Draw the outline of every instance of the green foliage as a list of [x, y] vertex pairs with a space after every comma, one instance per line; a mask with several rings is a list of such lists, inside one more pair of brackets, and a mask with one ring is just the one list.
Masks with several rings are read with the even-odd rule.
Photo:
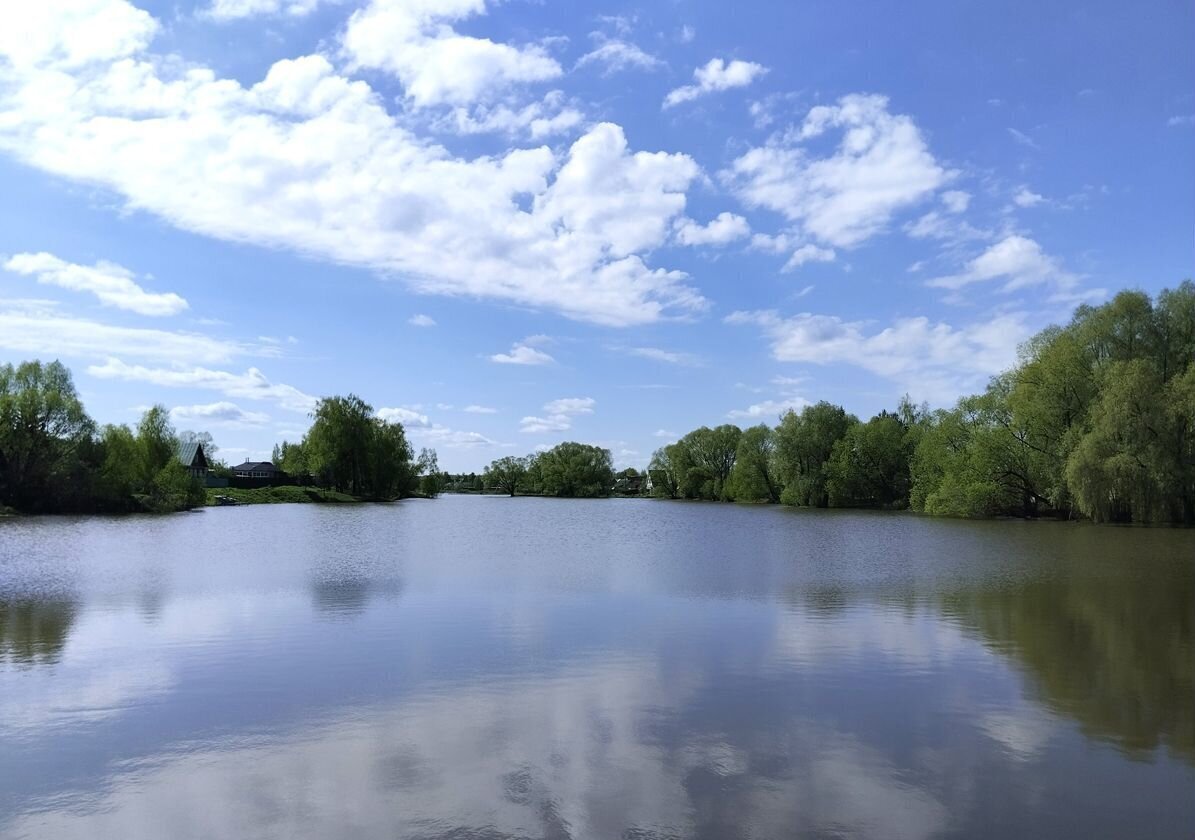
[[609, 449], [573, 442], [564, 442], [539, 455], [532, 469], [541, 494], [551, 496], [588, 498], [609, 496], [614, 481], [613, 460]]
[[850, 427], [844, 436], [835, 443], [827, 470], [828, 474], [827, 488], [830, 504], [837, 507], [851, 506], [870, 507], [907, 507], [910, 486], [910, 458], [915, 444], [908, 428], [897, 416], [883, 412], [865, 423], [858, 423]]
[[828, 486], [828, 465], [835, 445], [858, 420], [840, 407], [823, 401], [807, 407], [798, 414], [790, 410], [782, 418], [776, 430], [776, 473], [784, 488], [781, 494], [781, 501], [786, 504], [827, 508], [830, 502]]
[[519, 488], [525, 485], [531, 458], [523, 457], [506, 456], [492, 462], [484, 471], [482, 478], [484, 487], [514, 496]]
[[313, 424], [298, 449], [292, 456], [290, 444], [280, 452], [286, 472], [314, 475], [319, 484], [356, 496], [377, 499], [390, 499], [409, 495], [418, 485], [417, 471], [412, 462], [413, 454], [401, 423], [390, 423], [375, 416], [373, 407], [351, 393], [348, 397], [332, 397], [319, 400], [313, 415]]
[[207, 488], [206, 493], [206, 505], [219, 505], [218, 497], [224, 497], [232, 500], [239, 504], [321, 503], [349, 503], [358, 501], [355, 497], [332, 490], [313, 487], [305, 487], [284, 485], [282, 486], [247, 489], [235, 488]]
[[440, 494], [445, 482], [445, 476], [439, 471], [437, 454], [434, 449], [422, 448], [418, 457], [415, 469], [419, 477], [419, 491], [428, 498], [434, 498]]
[[0, 366], [0, 503], [21, 510], [58, 510], [71, 493], [70, 476], [81, 448], [92, 439], [95, 424], [87, 415], [77, 394], [69, 371], [58, 361], [46, 364], [34, 360], [15, 367], [11, 364]]
[[730, 490], [734, 500], [746, 502], [765, 502], [776, 503], [780, 501], [781, 487], [776, 471], [775, 455], [776, 433], [766, 425], [762, 424], [743, 430], [740, 436], [730, 480]]

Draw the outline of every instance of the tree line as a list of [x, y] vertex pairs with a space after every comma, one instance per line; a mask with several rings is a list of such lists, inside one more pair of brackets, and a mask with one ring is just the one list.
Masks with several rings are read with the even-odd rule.
[[[119, 424], [97, 425], [86, 412], [67, 368], [59, 362], [30, 361], [0, 366], [0, 507], [33, 513], [78, 512], [166, 512], [193, 508], [206, 503], [204, 483], [177, 458], [182, 442], [201, 442], [212, 475], [231, 476], [231, 468], [216, 459], [216, 446], [207, 432], [175, 431], [165, 406], [155, 405], [146, 411], [135, 428]], [[354, 395], [321, 399], [313, 412], [311, 428], [299, 444], [283, 443], [275, 449], [275, 463], [297, 480], [371, 500], [395, 499], [421, 492], [436, 495], [440, 478], [435, 450], [423, 449], [416, 459], [401, 424], [378, 419], [372, 407]]]
[[1047, 328], [1022, 346], [1016, 367], [992, 379], [983, 393], [962, 398], [953, 408], [931, 411], [908, 400], [865, 421], [825, 401], [783, 414], [777, 426], [699, 428], [653, 454], [649, 468], [653, 494], [673, 498], [771, 502], [814, 507], [910, 508], [932, 514], [964, 516], [1053, 516], [1097, 521], [1195, 524], [1195, 285], [1188, 281], [1151, 299], [1142, 292], [1124, 291], [1104, 306], [1079, 306], [1068, 326]]
[[57, 361], [46, 364], [34, 361], [0, 366], [0, 506], [27, 512], [113, 512], [181, 510], [203, 504], [205, 496], [202, 483], [195, 479], [177, 458], [180, 440], [163, 405], [146, 410], [136, 428], [114, 424], [99, 426], [85, 412], [67, 368]]

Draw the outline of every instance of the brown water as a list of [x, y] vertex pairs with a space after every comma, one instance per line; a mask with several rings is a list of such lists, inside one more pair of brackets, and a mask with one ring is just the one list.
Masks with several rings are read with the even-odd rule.
[[215, 509], [167, 517], [0, 520], [0, 838], [385, 838], [1188, 837], [1195, 836], [1195, 533], [1043, 523], [974, 523], [894, 515], [676, 503], [447, 497], [435, 501], [352, 507], [284, 506]]

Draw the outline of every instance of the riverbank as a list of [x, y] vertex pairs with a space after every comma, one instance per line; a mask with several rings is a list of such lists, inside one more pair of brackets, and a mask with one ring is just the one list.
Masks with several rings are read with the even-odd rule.
[[355, 503], [359, 501], [356, 497], [347, 494], [315, 487], [281, 486], [250, 489], [226, 488], [207, 488], [205, 505], [210, 506], [217, 506], [228, 502], [220, 502], [221, 498], [230, 500], [237, 505], [265, 504], [314, 503]]

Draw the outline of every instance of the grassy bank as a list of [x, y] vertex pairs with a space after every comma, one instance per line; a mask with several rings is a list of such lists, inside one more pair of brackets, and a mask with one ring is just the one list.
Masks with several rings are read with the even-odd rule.
[[326, 503], [350, 503], [359, 501], [354, 497], [340, 492], [313, 487], [281, 486], [252, 489], [222, 488], [206, 488], [206, 504], [210, 506], [218, 505], [217, 497], [222, 496], [232, 499], [238, 504]]

